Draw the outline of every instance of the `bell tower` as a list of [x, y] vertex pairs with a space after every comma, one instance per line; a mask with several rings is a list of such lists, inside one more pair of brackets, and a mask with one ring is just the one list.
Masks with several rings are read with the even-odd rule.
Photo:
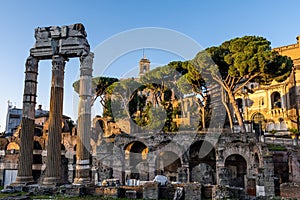
[[143, 57], [139, 62], [140, 71], [139, 72], [139, 76], [141, 76], [145, 74], [150, 71], [150, 60], [146, 58], [145, 54], [144, 53], [144, 49], [143, 51]]

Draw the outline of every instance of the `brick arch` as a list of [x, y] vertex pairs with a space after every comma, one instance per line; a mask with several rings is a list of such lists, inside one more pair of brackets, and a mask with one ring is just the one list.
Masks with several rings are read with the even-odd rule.
[[214, 150], [214, 154], [216, 157], [216, 149], [214, 145], [209, 141], [204, 139], [197, 139], [199, 140], [195, 140], [189, 147], [186, 153], [188, 155], [186, 155], [189, 162], [191, 158], [190, 157], [190, 153], [191, 147], [197, 143], [198, 142], [202, 142], [200, 149], [201, 147], [202, 149], [203, 142], [207, 142], [210, 146], [211, 144], [212, 149], [208, 150], [210, 151], [206, 153], [208, 154], [204, 156], [204, 157], [208, 155], [212, 150]]
[[172, 176], [174, 179], [174, 173], [178, 173], [178, 169], [182, 167], [182, 162], [181, 157], [172, 151], [160, 151], [157, 155], [155, 159], [155, 168], [156, 174], [161, 174], [162, 171], [160, 170], [172, 172], [173, 176]]
[[154, 168], [157, 159], [160, 154], [160, 153], [165, 152], [171, 152], [177, 155], [180, 160], [180, 164], [183, 165], [184, 163], [184, 157], [186, 153], [185, 151], [184, 153], [182, 146], [174, 142], [171, 142], [162, 148], [155, 151], [150, 151], [148, 152], [147, 161], [149, 164], [149, 166], [153, 166]]
[[263, 162], [263, 155], [262, 150], [259, 146], [255, 145], [252, 150], [253, 152], [253, 164], [255, 161], [255, 154], [257, 154], [259, 161], [259, 166], [256, 167], [264, 168], [263, 167], [264, 163]]
[[123, 149], [124, 151], [125, 159], [127, 155], [129, 158], [130, 153], [137, 153], [142, 155], [142, 159], [146, 159], [144, 158], [147, 157], [148, 151], [148, 146], [143, 142], [136, 140], [137, 141], [133, 141], [126, 144]]
[[147, 147], [149, 146], [144, 142], [146, 141], [142, 141], [134, 139], [135, 140], [131, 140], [125, 143], [124, 142], [123, 149], [123, 150], [127, 150], [125, 149], [127, 148], [131, 145], [135, 143], [140, 143], [146, 146]]
[[235, 145], [233, 146], [227, 147], [225, 151], [223, 152], [223, 156], [222, 165], [225, 166], [225, 162], [228, 157], [232, 155], [239, 155], [243, 157], [246, 161], [247, 165], [250, 165], [252, 162], [251, 153], [251, 149], [249, 149], [249, 146]]
[[160, 153], [163, 152], [171, 152], [175, 154], [179, 157], [181, 164], [182, 166], [183, 162], [183, 157], [185, 152], [184, 152], [180, 144], [174, 142], [170, 142], [170, 143], [163, 147], [164, 148], [158, 149], [158, 150], [154, 152], [154, 159], [156, 160]]
[[123, 137], [119, 137], [122, 138], [121, 140], [117, 140], [115, 143], [115, 146], [118, 146], [119, 149], [120, 147], [123, 151], [127, 145], [128, 146], [131, 143], [136, 142], [140, 142], [144, 144], [144, 145], [148, 147], [151, 146], [146, 140], [141, 139], [134, 137], [129, 137], [124, 140], [123, 139]]
[[245, 175], [249, 174], [250, 169], [249, 164], [249, 160], [248, 162], [244, 155], [242, 155], [239, 153], [235, 154], [232, 154], [226, 157], [225, 160], [224, 165], [228, 171], [228, 172], [231, 176], [227, 177], [229, 178], [229, 183], [231, 186], [246, 188], [245, 180], [246, 182], [247, 178], [245, 178]]

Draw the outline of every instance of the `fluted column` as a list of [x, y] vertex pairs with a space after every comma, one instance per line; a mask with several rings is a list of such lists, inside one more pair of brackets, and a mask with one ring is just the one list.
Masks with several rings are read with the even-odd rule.
[[48, 138], [47, 153], [46, 174], [42, 184], [49, 185], [55, 185], [61, 183], [61, 142], [62, 122], [63, 100], [64, 76], [65, 60], [62, 56], [56, 55], [52, 57], [52, 82], [51, 87], [50, 108], [49, 119]]
[[26, 67], [24, 88], [23, 101], [23, 106], [21, 128], [21, 137], [20, 152], [18, 170], [17, 178], [15, 183], [20, 184], [25, 184], [33, 181], [32, 171], [33, 155], [33, 150], [34, 128], [36, 97], [37, 86], [38, 64], [38, 60], [30, 56], [26, 62]]
[[92, 68], [94, 53], [89, 53], [88, 55], [80, 58], [81, 65], [80, 66], [80, 85], [79, 94], [78, 117], [78, 127], [77, 138], [76, 157], [77, 161], [76, 162], [76, 173], [74, 181], [74, 184], [83, 185], [89, 184], [91, 180], [90, 177], [90, 153], [91, 119], [91, 102], [92, 94], [91, 90]]

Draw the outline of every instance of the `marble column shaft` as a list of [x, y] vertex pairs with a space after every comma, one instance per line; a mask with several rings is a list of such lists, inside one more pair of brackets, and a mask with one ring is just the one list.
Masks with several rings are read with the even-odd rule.
[[46, 185], [48, 184], [52, 185], [53, 184], [59, 184], [61, 181], [61, 142], [62, 122], [63, 100], [64, 78], [65, 59], [62, 56], [56, 55], [52, 59], [52, 77], [51, 92], [50, 103], [49, 122], [48, 135], [47, 156], [46, 171], [46, 175], [42, 183]]
[[81, 66], [80, 64], [80, 83], [79, 94], [78, 117], [78, 125], [77, 138], [76, 157], [77, 161], [76, 162], [76, 173], [75, 177], [74, 184], [84, 185], [89, 184], [91, 180], [90, 177], [90, 152], [91, 122], [91, 112], [92, 90], [91, 82], [92, 76], [92, 67], [94, 54], [90, 52], [87, 56], [80, 57]]
[[16, 179], [16, 183], [25, 184], [33, 181], [32, 171], [33, 155], [33, 150], [34, 128], [35, 114], [36, 96], [37, 86], [38, 64], [38, 59], [29, 56], [26, 62], [26, 67], [24, 88], [23, 101], [23, 106], [21, 128], [21, 132], [20, 137], [21, 137], [19, 161], [17, 178]]

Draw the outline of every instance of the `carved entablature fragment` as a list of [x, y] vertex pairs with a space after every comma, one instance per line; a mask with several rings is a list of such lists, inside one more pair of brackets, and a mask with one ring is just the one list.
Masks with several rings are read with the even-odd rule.
[[51, 59], [53, 55], [60, 55], [68, 58], [86, 56], [90, 51], [90, 46], [86, 38], [87, 34], [83, 25], [79, 23], [80, 24], [75, 24], [67, 26], [61, 26], [39, 27], [35, 29], [35, 37], [36, 41], [34, 47], [30, 51], [31, 56], [35, 57], [41, 60], [44, 59]]

